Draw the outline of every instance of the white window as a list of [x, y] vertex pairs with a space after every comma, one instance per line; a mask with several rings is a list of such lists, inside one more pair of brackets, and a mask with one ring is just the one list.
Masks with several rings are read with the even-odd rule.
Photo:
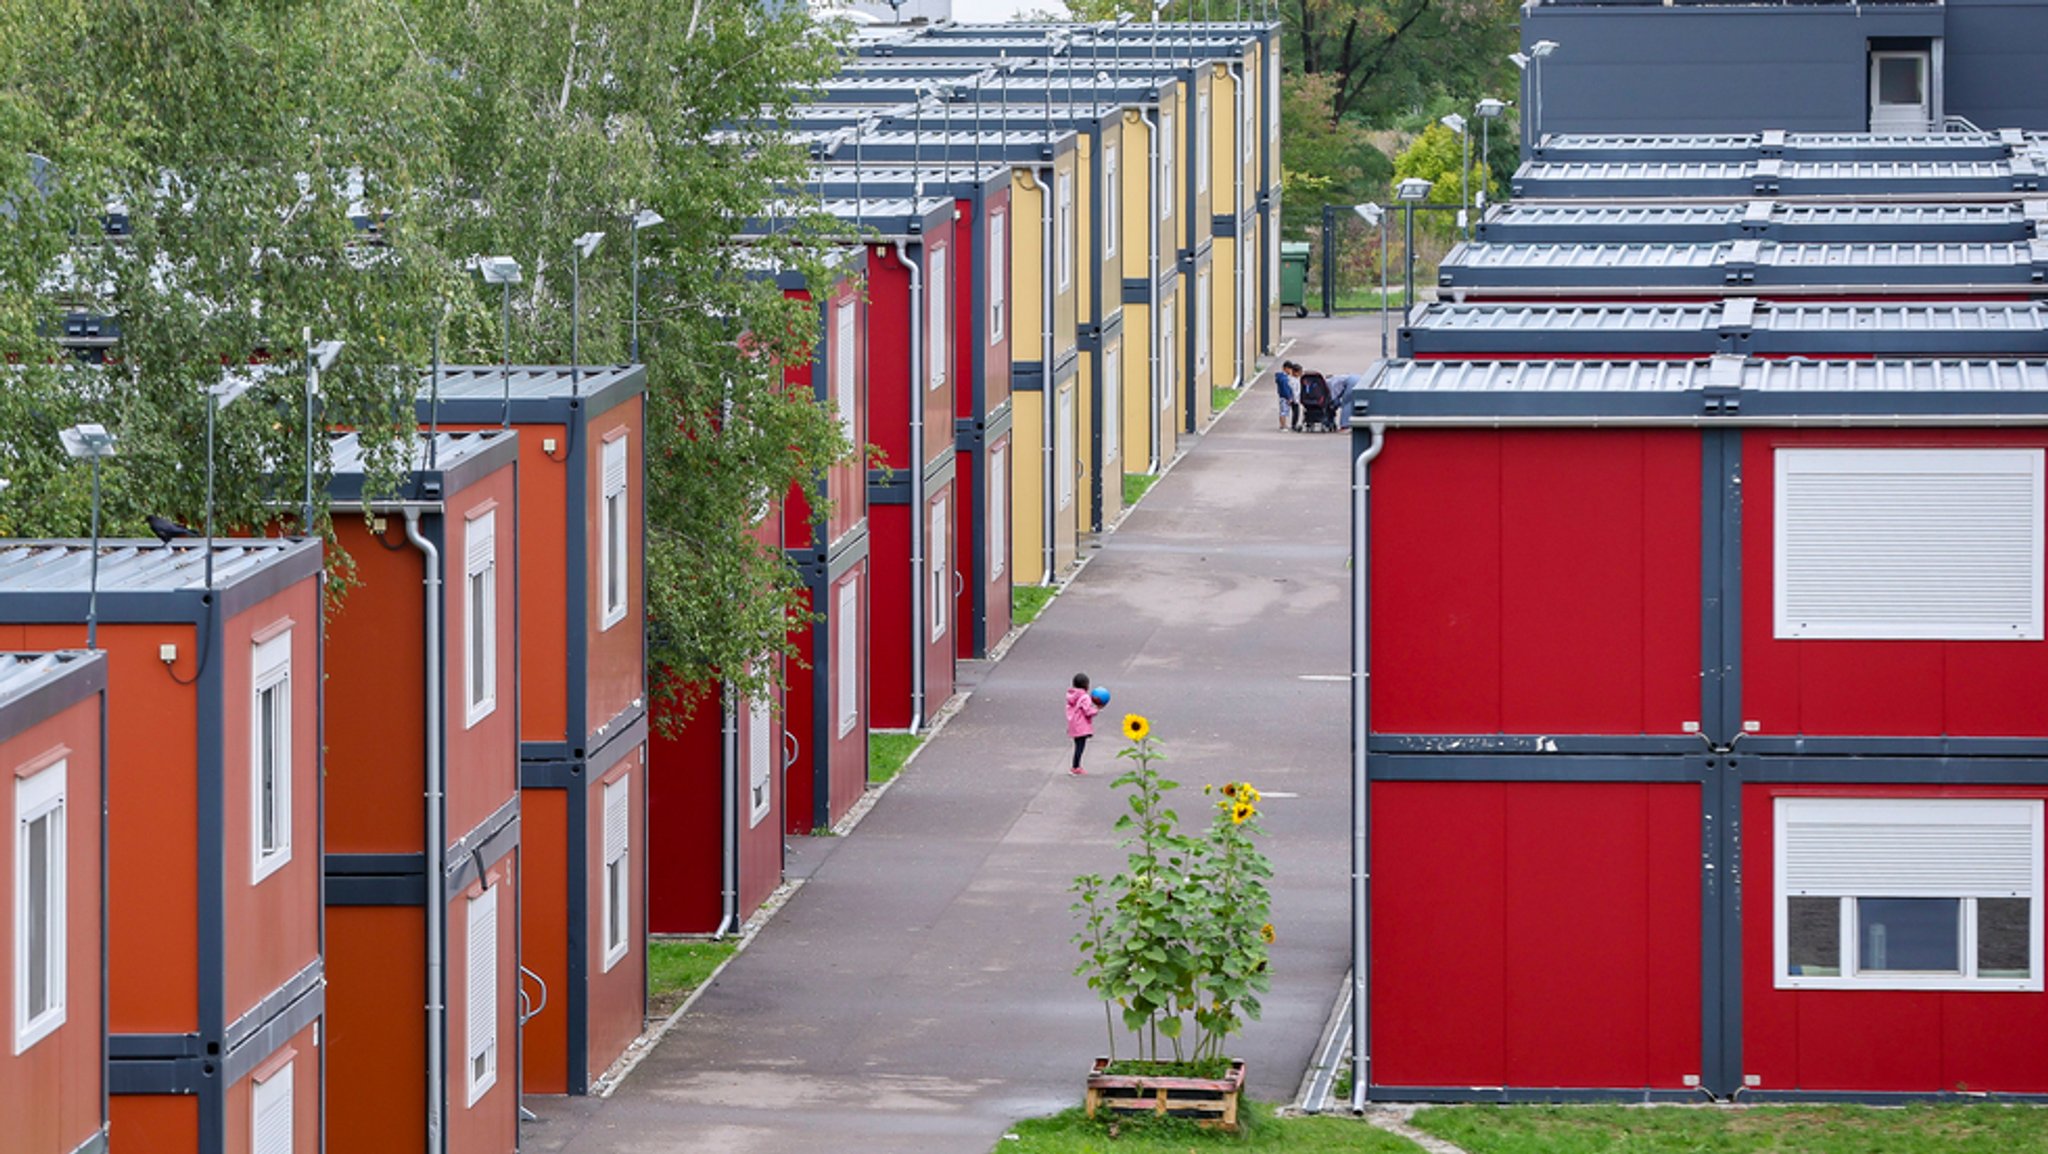
[[1211, 351], [1210, 347], [1212, 327], [1212, 304], [1210, 271], [1205, 269], [1198, 274], [1195, 295], [1196, 316], [1195, 349], [1196, 360], [1195, 370], [1198, 375], [1208, 371]]
[[838, 588], [836, 625], [837, 639], [836, 669], [837, 677], [837, 735], [843, 738], [857, 726], [860, 712], [858, 665], [863, 655], [859, 643], [860, 612], [859, 577], [856, 573], [847, 577]]
[[251, 1154], [294, 1154], [294, 1061], [288, 1061], [259, 1081], [254, 1082], [251, 1093], [252, 1125]]
[[931, 640], [935, 642], [944, 637], [947, 628], [948, 608], [952, 594], [947, 525], [948, 500], [942, 497], [930, 505], [930, 533], [928, 549], [930, 560], [930, 588]]
[[466, 671], [466, 726], [473, 726], [495, 710], [497, 642], [495, 583], [495, 510], [487, 510], [467, 521], [465, 529], [465, 569], [464, 624]]
[[251, 757], [252, 883], [259, 882], [292, 859], [292, 750], [291, 633], [289, 629], [254, 646], [252, 667]]
[[626, 955], [630, 924], [630, 854], [631, 785], [630, 773], [603, 785], [603, 858], [604, 942], [603, 969], [607, 972]]
[[929, 374], [930, 388], [936, 390], [944, 384], [948, 375], [948, 336], [947, 325], [949, 314], [947, 307], [949, 292], [948, 260], [949, 252], [946, 248], [935, 248], [930, 255], [930, 283], [927, 294], [927, 317], [932, 361]]
[[750, 828], [758, 825], [769, 813], [772, 795], [771, 761], [772, 745], [771, 737], [772, 701], [762, 696], [748, 701], [748, 764]]
[[629, 574], [628, 555], [628, 466], [627, 437], [622, 434], [604, 442], [601, 453], [601, 475], [602, 479], [600, 535], [601, 581], [603, 602], [601, 629], [608, 629], [625, 618], [627, 611]]
[[1121, 344], [1112, 344], [1105, 350], [1103, 378], [1101, 385], [1103, 398], [1101, 436], [1103, 471], [1106, 478], [1118, 475], [1109, 465], [1120, 457], [1122, 359]]
[[1197, 192], [1207, 192], [1209, 186], [1211, 159], [1211, 136], [1212, 124], [1210, 95], [1205, 92], [1197, 96], [1196, 137]]
[[498, 1070], [499, 973], [498, 896], [501, 886], [490, 886], [467, 902], [467, 1008], [468, 1104], [472, 1106], [495, 1084]]
[[1174, 177], [1174, 157], [1175, 153], [1173, 129], [1174, 116], [1170, 110], [1162, 109], [1161, 113], [1159, 135], [1159, 147], [1161, 171], [1161, 202], [1158, 207], [1158, 214], [1161, 221], [1171, 220], [1175, 198]]
[[1118, 236], [1122, 198], [1119, 176], [1119, 149], [1112, 146], [1105, 148], [1103, 154], [1103, 182], [1104, 196], [1102, 228], [1104, 256], [1114, 256], [1117, 250]]
[[65, 982], [67, 966], [66, 762], [60, 761], [14, 782], [15, 840], [13, 1053], [18, 1055], [65, 1022]]
[[990, 216], [988, 245], [989, 257], [988, 268], [989, 330], [991, 343], [1002, 340], [1005, 325], [1007, 280], [1006, 271], [1006, 216], [1000, 212]]
[[1775, 637], [1786, 638], [2037, 640], [2043, 639], [2043, 451], [2038, 449], [1780, 449], [1776, 455], [1774, 566]]
[[1975, 989], [2041, 991], [2043, 803], [2035, 799], [1781, 797], [1775, 801], [1775, 984], [1781, 988]]
[[1073, 502], [1075, 491], [1075, 412], [1073, 387], [1069, 385], [1059, 390], [1057, 411], [1055, 464], [1056, 478], [1056, 507], [1064, 509]]
[[1158, 404], [1162, 414], [1170, 411], [1177, 386], [1177, 352], [1175, 342], [1175, 329], [1174, 312], [1177, 302], [1170, 298], [1161, 303], [1159, 315], [1161, 350], [1161, 375], [1158, 384]]
[[1251, 169], [1255, 156], [1256, 133], [1255, 128], [1255, 99], [1244, 86], [1240, 86], [1239, 95], [1243, 111], [1242, 125], [1238, 144], [1240, 168]]
[[1056, 192], [1056, 286], [1059, 291], [1066, 291], [1072, 283], [1076, 246], [1073, 194], [1073, 175], [1069, 172], [1062, 172], [1057, 175]]
[[1007, 529], [1007, 497], [1009, 484], [1007, 441], [991, 449], [988, 477], [988, 552], [992, 576], [999, 576], [1004, 572], [1009, 544]]
[[856, 414], [858, 402], [856, 349], [857, 343], [857, 302], [850, 299], [836, 305], [833, 342], [832, 379], [832, 393], [838, 413], [843, 435], [858, 448]]

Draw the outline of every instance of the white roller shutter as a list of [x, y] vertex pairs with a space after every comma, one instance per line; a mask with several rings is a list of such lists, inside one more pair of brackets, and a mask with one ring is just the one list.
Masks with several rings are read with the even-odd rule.
[[1774, 562], [1774, 634], [1779, 638], [2033, 640], [2043, 639], [2043, 452], [2037, 449], [1780, 449], [1776, 455]]
[[862, 658], [859, 646], [860, 582], [856, 574], [848, 577], [839, 588], [836, 625], [838, 639], [836, 652], [838, 736], [844, 736], [855, 728], [859, 715], [859, 663]]
[[2036, 800], [1781, 798], [1778, 802], [1780, 887], [1786, 896], [1935, 897], [2030, 897], [2034, 893], [2042, 854], [2042, 803]]
[[294, 1062], [287, 1062], [262, 1081], [254, 1084], [252, 1091], [252, 1132], [251, 1149], [254, 1154], [293, 1154], [294, 1146], [293, 1114], [294, 1110]]
[[467, 913], [467, 1009], [468, 1103], [474, 1105], [495, 1082], [497, 1073], [498, 977], [498, 886], [491, 886], [469, 901]]
[[748, 728], [748, 764], [750, 808], [750, 827], [758, 825], [768, 814], [771, 801], [771, 786], [770, 765], [772, 712], [770, 699], [761, 698], [749, 701], [747, 722]]
[[834, 397], [844, 435], [851, 443], [856, 436], [857, 376], [856, 353], [857, 303], [849, 299], [835, 307], [833, 375]]

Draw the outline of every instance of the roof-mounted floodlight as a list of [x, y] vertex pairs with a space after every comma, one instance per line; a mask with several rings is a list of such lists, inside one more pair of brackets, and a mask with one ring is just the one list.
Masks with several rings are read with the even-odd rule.
[[1399, 182], [1396, 188], [1396, 197], [1403, 201], [1421, 201], [1426, 199], [1433, 187], [1432, 182], [1419, 178], [1409, 178]]
[[1560, 45], [1556, 41], [1545, 39], [1536, 42], [1529, 50], [1529, 55], [1534, 58], [1543, 58], [1553, 53]]
[[576, 249], [583, 258], [590, 258], [607, 235], [601, 231], [593, 231], [582, 234], [575, 239], [574, 244]]
[[312, 347], [309, 354], [310, 361], [318, 371], [324, 372], [330, 370], [345, 346], [345, 342], [338, 340], [329, 340], [316, 343]]
[[1526, 71], [1530, 63], [1530, 57], [1520, 52], [1510, 53], [1507, 59], [1520, 70]]
[[59, 437], [68, 455], [75, 459], [86, 460], [116, 456], [117, 438], [100, 423], [84, 423], [60, 430]]
[[505, 256], [476, 258], [476, 266], [486, 284], [508, 285], [522, 283], [522, 268], [516, 258]]
[[1354, 212], [1359, 216], [1370, 226], [1377, 226], [1383, 218], [1383, 208], [1378, 204], [1369, 202], [1353, 205]]
[[665, 218], [658, 213], [651, 209], [641, 209], [634, 214], [631, 220], [631, 226], [634, 231], [638, 231], [665, 223]]
[[1482, 98], [1475, 105], [1475, 114], [1483, 120], [1490, 120], [1502, 118], [1507, 107], [1507, 102], [1496, 98]]
[[1459, 114], [1454, 112], [1441, 117], [1439, 122], [1457, 134], [1462, 135], [1466, 132], [1466, 120]]

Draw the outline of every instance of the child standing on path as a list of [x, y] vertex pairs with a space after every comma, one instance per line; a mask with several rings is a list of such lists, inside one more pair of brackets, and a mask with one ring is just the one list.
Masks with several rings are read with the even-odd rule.
[[1084, 673], [1076, 673], [1066, 696], [1067, 733], [1073, 740], [1073, 758], [1069, 773], [1082, 776], [1085, 772], [1081, 765], [1084, 749], [1093, 732], [1093, 720], [1101, 708], [1091, 695], [1089, 677]]
[[1278, 395], [1279, 413], [1279, 431], [1286, 431], [1289, 427], [1291, 420], [1299, 419], [1291, 370], [1291, 362], [1285, 362], [1274, 372], [1274, 379]]

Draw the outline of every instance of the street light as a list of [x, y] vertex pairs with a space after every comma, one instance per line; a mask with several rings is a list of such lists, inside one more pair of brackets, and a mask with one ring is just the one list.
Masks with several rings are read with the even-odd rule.
[[652, 209], [639, 209], [630, 219], [630, 229], [632, 252], [632, 315], [630, 360], [637, 365], [640, 361], [639, 324], [639, 294], [640, 262], [638, 256], [638, 237], [641, 231], [664, 223], [666, 219]]
[[255, 386], [267, 370], [259, 369], [225, 371], [217, 382], [206, 387], [207, 398], [205, 500], [205, 587], [210, 594], [213, 587], [215, 456], [215, 429], [218, 412]]
[[1385, 210], [1377, 203], [1362, 203], [1354, 206], [1354, 210], [1369, 226], [1377, 229], [1379, 233], [1379, 255], [1381, 298], [1380, 310], [1382, 323], [1381, 348], [1382, 361], [1388, 357], [1388, 328], [1390, 323], [1387, 279]]
[[1481, 122], [1482, 136], [1481, 161], [1487, 168], [1486, 179], [1482, 181], [1475, 203], [1475, 209], [1484, 210], [1491, 176], [1490, 161], [1490, 124], [1504, 115], [1507, 105], [1504, 101], [1491, 97], [1479, 100], [1474, 107], [1474, 112]]
[[502, 427], [509, 428], [510, 402], [509, 357], [510, 288], [522, 281], [522, 268], [515, 258], [505, 256], [477, 258], [476, 264], [485, 283], [503, 285], [503, 358], [501, 364], [504, 393]]
[[1543, 95], [1542, 90], [1542, 61], [1556, 50], [1559, 46], [1558, 42], [1546, 39], [1538, 41], [1530, 47], [1528, 55], [1535, 63], [1533, 78], [1534, 94], [1534, 124], [1532, 145], [1540, 145], [1542, 140]]
[[1467, 123], [1463, 116], [1454, 112], [1440, 118], [1440, 122], [1461, 138], [1462, 160], [1460, 175], [1460, 203], [1457, 220], [1461, 236], [1467, 236], [1466, 231], [1468, 226], [1467, 207], [1469, 203], [1469, 190], [1470, 144]]
[[571, 361], [572, 397], [580, 395], [580, 260], [592, 256], [607, 234], [600, 231], [591, 231], [578, 236], [573, 243], [571, 252], [572, 268], [572, 336]]
[[313, 458], [315, 405], [319, 392], [318, 374], [332, 367], [345, 344], [337, 339], [313, 344], [311, 331], [309, 327], [302, 330], [302, 339], [307, 350], [305, 372], [305, 426], [304, 465], [305, 471], [301, 526], [301, 532], [310, 535], [313, 531]]
[[88, 631], [87, 650], [96, 648], [96, 607], [99, 548], [100, 492], [100, 463], [102, 459], [114, 456], [117, 438], [99, 423], [83, 423], [59, 431], [60, 441], [71, 458], [90, 460], [92, 472], [90, 566], [87, 624]]
[[[1530, 86], [1528, 74], [1532, 60], [1525, 54], [1520, 52], [1510, 53], [1507, 59], [1518, 69], [1522, 107], [1525, 111], [1530, 107], [1529, 92]], [[1530, 139], [1530, 134], [1526, 129], [1521, 133], [1523, 149], [1527, 149]]]
[[1409, 178], [1399, 182], [1396, 188], [1396, 197], [1403, 203], [1405, 218], [1404, 226], [1405, 232], [1404, 325], [1412, 317], [1412, 306], [1415, 293], [1414, 278], [1414, 246], [1413, 215], [1415, 203], [1425, 200], [1433, 188], [1431, 181], [1419, 178]]

